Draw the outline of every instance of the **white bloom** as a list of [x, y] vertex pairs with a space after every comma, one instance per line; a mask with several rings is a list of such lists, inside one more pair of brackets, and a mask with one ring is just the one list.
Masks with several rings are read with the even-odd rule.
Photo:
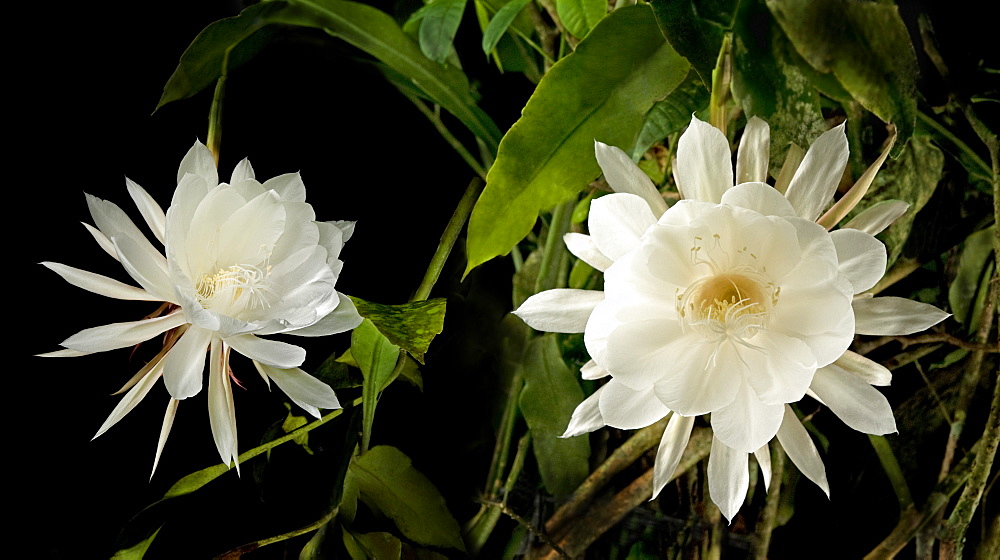
[[170, 397], [153, 465], [154, 472], [180, 400], [196, 395], [202, 389], [206, 355], [209, 359], [209, 411], [213, 436], [223, 462], [229, 465], [238, 455], [229, 355], [232, 350], [251, 358], [266, 383], [272, 381], [299, 405], [318, 418], [320, 408], [340, 408], [332, 388], [299, 369], [306, 352], [296, 345], [260, 337], [280, 333], [316, 337], [350, 330], [362, 322], [352, 302], [334, 289], [343, 264], [338, 255], [353, 231], [354, 222], [316, 222], [312, 206], [305, 202], [305, 187], [298, 173], [281, 175], [260, 184], [248, 160], [238, 163], [229, 183], [219, 183], [214, 161], [208, 149], [197, 140], [179, 165], [176, 190], [166, 215], [142, 187], [126, 179], [129, 193], [156, 239], [164, 244], [166, 256], [154, 247], [119, 207], [90, 195], [86, 196], [96, 227], [86, 226], [104, 250], [120, 262], [140, 288], [107, 277], [54, 262], [42, 263], [76, 286], [112, 298], [164, 302], [154, 316], [137, 321], [98, 326], [81, 331], [62, 342], [65, 349], [47, 356], [77, 356], [132, 346], [166, 332], [164, 348], [121, 389], [128, 392], [94, 436], [98, 437], [128, 413], [162, 376]]
[[[755, 452], [766, 476], [769, 467], [768, 442], [776, 436], [800, 471], [828, 492], [823, 464], [815, 447], [789, 406], [808, 393], [826, 404], [851, 427], [880, 435], [896, 431], [889, 403], [871, 384], [888, 384], [889, 372], [878, 364], [847, 350], [856, 334], [906, 334], [929, 327], [948, 316], [932, 306], [898, 298], [874, 298], [864, 295], [884, 275], [887, 251], [873, 236], [901, 214], [898, 205], [882, 206], [833, 233], [816, 222], [838, 221], [851, 209], [839, 204], [819, 218], [832, 199], [847, 161], [849, 149], [842, 125], [824, 134], [811, 146], [783, 193], [766, 184], [769, 132], [765, 122], [753, 117], [747, 125], [737, 157], [735, 178], [727, 139], [715, 128], [694, 118], [678, 143], [675, 179], [685, 199], [668, 209], [653, 185], [621, 150], [596, 142], [596, 156], [614, 193], [593, 201], [588, 222], [590, 235], [568, 234], [566, 244], [576, 256], [604, 272], [604, 292], [566, 289], [544, 291], [528, 299], [515, 313], [537, 330], [582, 333], [592, 360], [581, 372], [588, 379], [610, 376], [610, 380], [576, 409], [565, 434], [571, 436], [608, 426], [624, 429], [644, 428], [673, 412], [658, 450], [654, 474], [654, 496], [663, 488], [679, 461], [697, 415], [710, 414], [714, 437], [708, 468], [710, 496], [730, 520], [744, 500], [748, 486], [747, 455]], [[856, 204], [883, 161], [885, 153], [849, 194]]]

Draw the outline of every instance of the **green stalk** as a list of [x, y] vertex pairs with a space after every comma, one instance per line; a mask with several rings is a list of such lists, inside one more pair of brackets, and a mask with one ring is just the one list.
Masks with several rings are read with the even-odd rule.
[[563, 239], [564, 235], [569, 231], [572, 212], [575, 206], [575, 200], [570, 201], [559, 205], [554, 209], [543, 249], [542, 259], [535, 285], [535, 293], [554, 288], [558, 282], [556, 277], [559, 269], [562, 254], [566, 251]]
[[228, 69], [230, 51], [227, 49], [224, 54], [221, 71], [213, 95], [212, 103], [210, 107], [207, 137], [207, 146], [214, 158], [216, 167], [218, 167], [220, 157], [223, 102]]
[[913, 500], [901, 468], [892, 450], [884, 436], [874, 435], [868, 435], [872, 446], [878, 457], [886, 475], [889, 479], [897, 498], [901, 512], [912, 506]]
[[426, 300], [430, 295], [432, 289], [439, 277], [450, 254], [453, 249], [483, 187], [484, 183], [475, 177], [470, 183], [464, 193], [444, 230], [437, 248], [421, 282], [410, 302]]
[[401, 93], [416, 106], [421, 113], [429, 120], [441, 136], [460, 156], [484, 182], [487, 176], [487, 171], [480, 163], [450, 131], [446, 127], [440, 117], [440, 113], [429, 109], [423, 101], [401, 88], [397, 88]]

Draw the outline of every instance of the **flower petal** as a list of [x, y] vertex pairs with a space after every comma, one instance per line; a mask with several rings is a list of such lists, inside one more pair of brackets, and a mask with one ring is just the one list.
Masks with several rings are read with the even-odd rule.
[[180, 183], [184, 177], [188, 173], [198, 176], [204, 179], [206, 183], [213, 187], [218, 184], [218, 174], [214, 157], [206, 146], [196, 139], [195, 143], [188, 151], [183, 158], [179, 166], [177, 176], [177, 182]]
[[665, 429], [658, 448], [654, 464], [652, 499], [656, 497], [669, 481], [675, 479], [674, 474], [689, 440], [694, 425], [695, 417], [691, 416], [684, 416], [674, 413], [669, 420]]
[[739, 145], [736, 164], [736, 184], [751, 182], [766, 182], [768, 174], [770, 137], [768, 123], [755, 116], [748, 120]]
[[225, 342], [238, 352], [249, 358], [279, 369], [289, 369], [299, 367], [306, 358], [306, 351], [298, 346], [280, 341], [261, 338], [251, 334], [243, 334], [225, 338]]
[[810, 388], [844, 423], [856, 430], [869, 434], [882, 435], [897, 431], [891, 407], [885, 397], [870, 385], [849, 372], [832, 364], [817, 370]]
[[887, 263], [887, 255], [885, 246], [871, 235], [855, 229], [848, 229], [836, 230], [830, 234], [837, 252], [840, 273], [850, 281], [856, 294], [861, 293], [871, 288], [881, 279], [885, 272]]
[[152, 245], [141, 231], [132, 221], [123, 210], [113, 203], [87, 194], [86, 198], [88, 206], [95, 224], [100, 231], [109, 239], [124, 237], [130, 238], [138, 244], [143, 252], [152, 255], [163, 255]]
[[657, 221], [645, 200], [635, 195], [624, 193], [614, 193], [592, 200], [588, 223], [592, 238], [599, 251], [612, 260], [616, 260], [639, 244], [640, 237]]
[[605, 386], [601, 386], [591, 395], [582, 401], [575, 409], [565, 431], [560, 437], [564, 438], [571, 437], [594, 431], [605, 426], [600, 410], [599, 404], [600, 396]]
[[771, 331], [752, 339], [751, 344], [759, 345], [761, 350], [746, 348], [736, 350], [747, 366], [750, 373], [747, 377], [748, 381], [761, 402], [769, 404], [783, 404], [800, 400], [809, 386], [813, 374], [817, 367], [817, 362], [811, 348], [801, 339]]
[[856, 182], [817, 222], [827, 229], [831, 229], [853, 209], [863, 198], [880, 168], [887, 158], [896, 139], [896, 134], [894, 126], [892, 135], [885, 144], [881, 155], [869, 167]]
[[627, 154], [620, 149], [595, 140], [595, 154], [598, 162], [610, 187], [617, 193], [629, 193], [640, 197], [645, 200], [655, 217], [661, 216], [668, 208], [667, 204], [650, 179], [632, 160]]
[[105, 276], [59, 263], [46, 261], [39, 263], [58, 274], [69, 283], [93, 293], [116, 299], [127, 300], [152, 301], [161, 301], [160, 299], [139, 288], [126, 284]]
[[[637, 379], [648, 378], [655, 380], [656, 395], [669, 408], [682, 415], [698, 415], [716, 411], [732, 403], [740, 389], [740, 376], [743, 368], [742, 363], [730, 344], [715, 345], [704, 341], [698, 333], [678, 337], [667, 345], [659, 344], [657, 348], [647, 348], [659, 333], [651, 332], [640, 323], [630, 323], [617, 330], [609, 342], [609, 354], [616, 336], [621, 336], [622, 343], [631, 338], [644, 337], [643, 347], [636, 346], [637, 354], [630, 357], [639, 369], [635, 371]], [[609, 360], [609, 371], [616, 376], [622, 376], [614, 361]]]
[[880, 364], [861, 355], [851, 351], [847, 351], [840, 357], [833, 364], [869, 384], [879, 386], [886, 386], [890, 385], [892, 377], [890, 371]]
[[790, 406], [785, 405], [783, 419], [777, 434], [778, 441], [789, 458], [802, 474], [819, 486], [829, 498], [830, 490], [825, 471], [825, 466], [814, 443]]
[[708, 463], [708, 488], [711, 499], [719, 508], [730, 524], [746, 498], [749, 487], [749, 477], [747, 453], [728, 447], [717, 438], [713, 438]]
[[259, 372], [271, 379], [291, 400], [318, 419], [320, 415], [317, 409], [339, 409], [341, 406], [332, 388], [325, 383], [298, 368], [286, 369], [278, 369], [255, 361], [254, 363]]
[[148, 393], [162, 374], [162, 368], [158, 367], [150, 370], [148, 374], [138, 381], [118, 403], [109, 416], [102, 425], [92, 439], [96, 439], [119, 421], [139, 403]]
[[720, 203], [723, 193], [734, 185], [731, 153], [728, 141], [723, 133], [715, 127], [692, 116], [690, 124], [678, 141], [676, 163], [674, 164], [675, 180], [684, 199]]
[[351, 299], [338, 291], [339, 303], [335, 309], [310, 326], [289, 331], [283, 331], [287, 334], [312, 337], [317, 336], [324, 336], [341, 333], [356, 328], [363, 320]]
[[123, 235], [111, 238], [119, 259], [126, 271], [145, 291], [154, 296], [159, 300], [176, 303], [169, 275], [166, 270], [167, 264], [163, 256], [157, 252], [149, 253], [145, 248], [146, 244], [138, 243], [133, 239]]
[[874, 236], [883, 231], [907, 211], [910, 205], [905, 202], [897, 200], [886, 200], [875, 204], [868, 208], [844, 225], [841, 229], [849, 228], [859, 230]]
[[772, 187], [763, 182], [744, 182], [726, 191], [722, 196], [721, 203], [746, 208], [767, 216], [795, 216], [794, 210], [785, 197]]
[[712, 413], [711, 422], [715, 437], [730, 447], [745, 453], [751, 453], [760, 448], [773, 438], [781, 423], [783, 404], [763, 404], [746, 381], [741, 381], [735, 399], [729, 404], [720, 408]]
[[768, 491], [771, 480], [772, 471], [771, 466], [771, 460], [769, 448], [767, 444], [766, 444], [753, 452], [759, 466], [765, 486], [765, 491]]
[[165, 215], [162, 209], [148, 193], [141, 186], [126, 177], [126, 186], [129, 193], [140, 212], [147, 225], [158, 240], [163, 244], [165, 237]]
[[582, 379], [591, 380], [601, 379], [608, 376], [610, 373], [602, 369], [595, 361], [591, 359], [582, 366], [580, 371]]
[[878, 297], [872, 298], [855, 299], [852, 304], [855, 316], [856, 333], [866, 335], [906, 335], [924, 330], [944, 320], [951, 315], [931, 305], [897, 297]]
[[788, 186], [786, 196], [800, 217], [814, 221], [831, 201], [846, 167], [849, 153], [848, 143], [844, 129], [846, 122], [824, 133], [811, 145]]
[[99, 352], [132, 346], [150, 339], [170, 329], [175, 328], [185, 323], [184, 313], [179, 311], [170, 314], [155, 318], [129, 322], [116, 323], [85, 329], [64, 340], [60, 345], [82, 352]]
[[603, 272], [614, 262], [598, 249], [591, 236], [573, 232], [569, 232], [564, 237], [564, 241], [569, 251], [574, 255], [596, 269]]
[[162, 360], [164, 383], [168, 391], [173, 398], [180, 400], [190, 397], [200, 392], [202, 387], [206, 353], [213, 338], [213, 332], [192, 325], [187, 329]]
[[646, 427], [658, 421], [667, 415], [670, 411], [656, 396], [651, 386], [644, 390], [636, 391], [613, 378], [604, 387], [599, 402], [601, 416], [606, 425], [620, 429], [637, 429]]
[[233, 400], [232, 389], [228, 369], [228, 351], [224, 348], [224, 342], [217, 338], [212, 340], [211, 349], [208, 398], [210, 423], [214, 440], [222, 461], [229, 468], [234, 462], [239, 473], [239, 467], [237, 441], [237, 428], [235, 420], [235, 405]]
[[167, 439], [171, 430], [178, 406], [179, 400], [171, 398], [166, 408], [158, 439], [154, 460], [150, 476], [150, 481], [155, 473], [160, 458]]
[[237, 185], [248, 180], [255, 179], [255, 173], [251, 164], [247, 158], [243, 158], [234, 168], [229, 183], [232, 185]]
[[527, 324], [537, 330], [549, 332], [574, 333], [584, 332], [593, 309], [604, 299], [604, 292], [593, 290], [569, 289], [553, 289], [541, 292], [530, 297], [513, 312]]
[[296, 172], [277, 176], [264, 182], [262, 187], [266, 190], [275, 190], [283, 201], [301, 202], [305, 202], [306, 198], [306, 189], [301, 177], [300, 173]]

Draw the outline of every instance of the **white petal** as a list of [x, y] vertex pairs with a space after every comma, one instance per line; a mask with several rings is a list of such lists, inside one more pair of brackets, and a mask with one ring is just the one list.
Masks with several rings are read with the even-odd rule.
[[734, 185], [731, 153], [728, 141], [723, 133], [711, 125], [692, 116], [690, 124], [678, 141], [675, 169], [675, 180], [684, 199], [720, 203], [723, 193]]
[[307, 327], [283, 332], [299, 336], [325, 336], [348, 331], [360, 325], [363, 319], [358, 313], [356, 307], [351, 299], [338, 291], [339, 302], [336, 308], [315, 323]]
[[856, 229], [872, 235], [876, 235], [884, 230], [907, 211], [910, 205], [905, 202], [897, 200], [886, 200], [873, 205], [861, 213], [844, 225], [842, 229], [847, 228]]
[[165, 258], [157, 252], [150, 253], [144, 247], [149, 244], [138, 243], [133, 239], [123, 235], [112, 238], [119, 260], [127, 273], [149, 293], [162, 301], [175, 302], [173, 290], [173, 285], [167, 272], [167, 266]]
[[736, 166], [736, 184], [750, 182], [766, 182], [768, 174], [770, 137], [768, 123], [755, 116], [749, 119], [743, 133], [738, 150]]
[[594, 360], [590, 360], [581, 367], [581, 375], [582, 379], [593, 380], [600, 379], [608, 376], [609, 372], [603, 370]]
[[610, 187], [617, 193], [628, 193], [636, 195], [646, 201], [655, 217], [661, 216], [668, 208], [667, 204], [650, 179], [622, 150], [616, 147], [607, 145], [595, 140], [595, 154], [598, 162]]
[[45, 261], [40, 264], [59, 274], [64, 280], [73, 285], [94, 293], [107, 297], [124, 300], [160, 301], [158, 298], [139, 288], [126, 284], [105, 276], [59, 263]]
[[635, 195], [624, 193], [613, 193], [596, 199], [591, 204], [588, 225], [593, 240], [599, 251], [612, 260], [616, 260], [639, 244], [640, 237], [657, 221], [645, 200]]
[[356, 225], [356, 221], [336, 220], [338, 221], [331, 221], [325, 222], [335, 226], [342, 230], [343, 234], [343, 242], [345, 243], [350, 240], [354, 233]]
[[132, 221], [123, 210], [113, 203], [87, 194], [86, 198], [88, 206], [97, 228], [109, 239], [125, 236], [134, 240], [144, 252], [151, 254], [159, 254], [158, 250], [152, 245], [141, 231]]
[[168, 391], [173, 398], [180, 400], [190, 397], [200, 392], [203, 384], [203, 375], [206, 355], [213, 333], [195, 326], [190, 326], [163, 359], [163, 369], [164, 383]]
[[713, 438], [712, 446], [708, 462], [708, 486], [710, 496], [730, 524], [745, 500], [749, 486], [749, 477], [747, 453], [728, 447], [717, 438]]
[[111, 240], [98, 229], [86, 223], [81, 222], [83, 226], [84, 226], [97, 242], [102, 250], [103, 250], [116, 260], [120, 260]]
[[84, 352], [71, 349], [62, 349], [60, 350], [44, 353], [34, 355], [40, 357], [78, 357], [93, 354], [93, 352]]
[[845, 424], [856, 430], [869, 434], [882, 435], [897, 431], [891, 407], [883, 395], [867, 383], [848, 372], [834, 365], [831, 365], [817, 370], [810, 388]]
[[906, 335], [924, 330], [944, 320], [951, 315], [931, 305], [897, 297], [875, 297], [877, 298], [855, 299], [852, 304], [855, 316], [856, 333], [866, 335]]
[[178, 406], [179, 400], [171, 398], [168, 403], [165, 412], [159, 435], [154, 461], [150, 476], [151, 479], [156, 470], [160, 458], [167, 439], [171, 430]]
[[319, 414], [316, 408], [329, 409], [337, 409], [342, 408], [333, 390], [330, 386], [302, 370], [297, 368], [287, 369], [277, 369], [255, 361], [255, 365], [260, 372], [270, 378], [292, 401], [318, 418]]
[[210, 423], [214, 440], [222, 461], [228, 467], [234, 462], [239, 473], [237, 429], [235, 419], [235, 409], [228, 369], [228, 359], [221, 340], [213, 339], [211, 346], [211, 352], [208, 395]]
[[604, 387], [599, 401], [600, 413], [606, 425], [620, 429], [637, 429], [646, 427], [658, 421], [667, 415], [670, 411], [657, 397], [651, 386], [644, 390], [636, 391], [613, 378]]
[[855, 294], [863, 292], [873, 287], [884, 275], [887, 263], [887, 255], [885, 246], [871, 235], [854, 229], [840, 229], [830, 234], [837, 251], [840, 273], [851, 282]]
[[743, 348], [736, 349], [749, 370], [747, 380], [762, 403], [773, 404], [783, 404], [800, 400], [804, 394], [818, 365], [812, 350], [803, 340], [774, 331], [770, 331], [754, 338], [751, 343], [759, 346], [762, 350]]
[[822, 134], [810, 147], [787, 188], [786, 196], [800, 217], [814, 221], [831, 201], [834, 193], [846, 168], [849, 152], [844, 123]]
[[762, 404], [747, 382], [743, 380], [732, 403], [720, 408], [712, 413], [711, 422], [715, 437], [730, 447], [746, 453], [751, 453], [760, 448], [773, 438], [781, 423], [783, 404]]
[[600, 396], [605, 386], [602, 386], [591, 395], [582, 401], [575, 409], [565, 431], [560, 437], [564, 438], [571, 437], [594, 431], [605, 426], [601, 414], [599, 406]]
[[268, 189], [275, 190], [280, 196], [283, 201], [305, 202], [306, 198], [306, 189], [299, 173], [295, 172], [277, 176], [264, 182], [263, 185], [264, 189]]
[[831, 229], [845, 217], [863, 198], [880, 168], [889, 154], [896, 139], [895, 128], [892, 135], [886, 143], [880, 156], [869, 167], [856, 182], [817, 222], [826, 229]]
[[155, 367], [146, 375], [135, 384], [132, 388], [118, 403], [109, 416], [99, 429], [92, 439], [96, 439], [125, 416], [129, 412], [145, 397], [160, 377], [162, 372], [162, 368]]
[[892, 377], [890, 371], [880, 364], [861, 355], [851, 351], [847, 351], [832, 364], [852, 374], [856, 377], [869, 384], [879, 386], [886, 386], [890, 385]]
[[753, 210], [767, 216], [795, 216], [794, 211], [787, 199], [772, 187], [764, 183], [751, 182], [740, 184], [728, 190], [722, 195], [721, 203], [737, 206]]
[[126, 186], [129, 193], [140, 212], [147, 225], [158, 240], [163, 244], [165, 237], [165, 215], [162, 209], [148, 193], [143, 188], [133, 181], [126, 177]]
[[681, 416], [675, 413], [670, 417], [660, 442], [655, 459], [654, 466], [652, 499], [656, 497], [668, 482], [674, 478], [674, 474], [689, 440], [694, 425], [695, 417], [691, 416]]
[[232, 173], [230, 181], [230, 185], [237, 185], [247, 180], [255, 179], [255, 173], [248, 159], [244, 157], [235, 167]]
[[201, 177], [212, 187], [218, 184], [218, 176], [215, 160], [208, 148], [197, 139], [194, 144], [185, 155], [180, 163], [177, 175], [177, 182], [180, 183], [185, 175], [189, 173]]
[[823, 462], [815, 445], [790, 406], [785, 405], [783, 422], [777, 433], [778, 440], [788, 457], [801, 473], [820, 487], [829, 498], [830, 492]]
[[564, 241], [569, 251], [574, 255], [596, 269], [603, 272], [614, 262], [598, 249], [591, 236], [573, 232], [569, 232], [564, 237]]
[[280, 341], [261, 338], [251, 334], [244, 334], [226, 338], [225, 342], [238, 352], [243, 355], [267, 365], [281, 369], [289, 369], [299, 367], [306, 358], [306, 351], [298, 346]]
[[[731, 404], [740, 388], [741, 362], [729, 343], [718, 346], [699, 340], [701, 336], [696, 334], [679, 337], [664, 346], [661, 342], [652, 353], [648, 347], [656, 338], [657, 332], [646, 332], [640, 349], [637, 342], [637, 355], [631, 358], [637, 368], [634, 373], [638, 377], [652, 378], [656, 382], [655, 389], [657, 395], [666, 406], [682, 415], [698, 415], [712, 412]], [[620, 328], [609, 340], [609, 355], [619, 342], [616, 338], [620, 336], [621, 343], [643, 336], [641, 323], [630, 323]], [[609, 360], [609, 370], [618, 377], [620, 368], [614, 361]]]
[[604, 298], [604, 292], [593, 290], [567, 289], [554, 289], [541, 292], [530, 297], [513, 313], [534, 329], [549, 332], [575, 333], [584, 332], [589, 318], [594, 309]]
[[150, 339], [170, 329], [175, 328], [185, 323], [184, 313], [178, 311], [164, 316], [136, 321], [116, 323], [85, 329], [64, 340], [60, 345], [82, 352], [99, 352], [132, 346]]
[[753, 452], [756, 459], [762, 475], [765, 486], [765, 491], [769, 490], [772, 475], [770, 451], [767, 444], [766, 444]]

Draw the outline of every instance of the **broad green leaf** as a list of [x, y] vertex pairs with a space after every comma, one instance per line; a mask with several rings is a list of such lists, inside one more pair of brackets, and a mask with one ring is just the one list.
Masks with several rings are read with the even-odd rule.
[[132, 546], [126, 549], [122, 549], [115, 552], [110, 560], [141, 560], [162, 528], [162, 525], [146, 538]]
[[588, 437], [559, 438], [565, 431], [573, 411], [585, 398], [574, 374], [563, 361], [555, 335], [547, 334], [530, 341], [524, 359], [524, 374], [525, 384], [520, 396], [519, 406], [532, 434], [532, 444], [541, 477], [546, 489], [557, 497], [569, 495], [588, 475], [590, 449]]
[[471, 215], [468, 238], [468, 271], [494, 257], [506, 253], [531, 230], [538, 213], [570, 199], [601, 172], [594, 155], [594, 140], [627, 148], [633, 146], [645, 114], [654, 102], [668, 95], [686, 76], [689, 66], [662, 38], [648, 5], [637, 5], [618, 9], [602, 20], [577, 47], [576, 51], [555, 64], [543, 78], [517, 121], [503, 138], [496, 161], [489, 172], [486, 186]]
[[747, 117], [757, 116], [768, 122], [771, 133], [770, 170], [775, 177], [785, 160], [790, 143], [806, 148], [828, 128], [821, 112], [819, 94], [799, 68], [805, 64], [773, 18], [762, 0], [747, 0], [741, 3], [734, 30], [733, 49], [733, 71], [732, 93], [740, 103]]
[[442, 332], [446, 305], [446, 300], [442, 298], [413, 302], [399, 305], [388, 305], [369, 302], [352, 297], [360, 315], [370, 320], [389, 341], [408, 352], [421, 363], [434, 337]]
[[401, 557], [402, 543], [398, 538], [391, 534], [383, 532], [377, 532], [361, 534], [352, 532], [344, 528], [344, 543], [353, 560], [397, 560]]
[[156, 110], [170, 102], [187, 98], [214, 84], [221, 75], [240, 66], [257, 54], [274, 34], [275, 28], [268, 25], [268, 15], [279, 9], [280, 5], [269, 3], [252, 5], [236, 16], [216, 21], [201, 31], [183, 53], [177, 67], [165, 85]]
[[721, 22], [709, 18], [712, 14], [731, 15], [734, 2], [730, 0], [720, 2], [724, 7], [708, 5], [714, 3], [694, 0], [652, 0], [650, 2], [663, 35], [676, 51], [689, 61], [705, 86], [709, 87], [712, 82], [712, 72], [716, 66], [724, 35], [731, 22]]
[[912, 133], [917, 113], [916, 96], [917, 60], [908, 33], [896, 6], [892, 3], [869, 2], [792, 0], [766, 0], [770, 10], [799, 53], [816, 70], [834, 75], [839, 83], [863, 106], [884, 121], [896, 124], [899, 136], [893, 155], [899, 155]]
[[452, 45], [466, 5], [466, 0], [432, 0], [429, 4], [425, 6], [419, 32], [419, 45], [423, 53], [432, 60], [442, 64], [448, 57], [452, 51]]
[[370, 319], [364, 319], [361, 324], [352, 331], [351, 355], [360, 368], [364, 378], [362, 389], [363, 418], [362, 423], [362, 450], [366, 449], [370, 441], [375, 412], [379, 395], [391, 381], [395, 365], [400, 356], [398, 346], [394, 345], [378, 330]]
[[350, 356], [349, 350], [344, 354], [351, 360], [348, 362], [343, 360], [344, 356], [338, 358], [335, 354], [328, 357], [312, 374], [315, 377], [326, 383], [336, 390], [362, 386], [363, 379], [358, 370], [347, 365], [357, 365]]
[[419, 544], [465, 551], [458, 523], [450, 513], [444, 500], [435, 486], [421, 473], [413, 467], [409, 458], [396, 448], [389, 446], [376, 446], [353, 460], [351, 471], [360, 493], [361, 501], [392, 519], [403, 535]]
[[949, 287], [948, 300], [956, 321], [968, 325], [968, 332], [972, 333], [976, 330], [983, 300], [989, 287], [984, 281], [989, 282], [989, 266], [993, 261], [993, 246], [995, 225], [967, 236], [963, 244], [958, 259], [958, 268], [954, 279]]
[[407, 77], [430, 98], [456, 117], [495, 154], [501, 134], [494, 122], [477, 105], [471, 94], [469, 80], [459, 68], [442, 66], [426, 57], [413, 39], [407, 36], [391, 16], [365, 4], [340, 0], [288, 0], [282, 9], [268, 16], [269, 21], [324, 29], [327, 33], [342, 39], [373, 56], [394, 70]]
[[657, 142], [662, 140], [668, 136], [683, 129], [689, 124], [692, 114], [706, 107], [709, 101], [709, 93], [695, 73], [691, 72], [680, 86], [679, 86], [664, 99], [655, 103], [645, 116], [643, 125], [631, 154], [633, 160], [638, 161], [647, 150]]
[[556, 6], [557, 12], [565, 28], [574, 36], [578, 38], [584, 38], [608, 12], [608, 4], [606, 0], [556, 0]]
[[492, 52], [503, 35], [508, 29], [514, 21], [517, 16], [531, 0], [512, 0], [501, 7], [490, 21], [483, 33], [482, 46], [484, 53], [488, 54]]

